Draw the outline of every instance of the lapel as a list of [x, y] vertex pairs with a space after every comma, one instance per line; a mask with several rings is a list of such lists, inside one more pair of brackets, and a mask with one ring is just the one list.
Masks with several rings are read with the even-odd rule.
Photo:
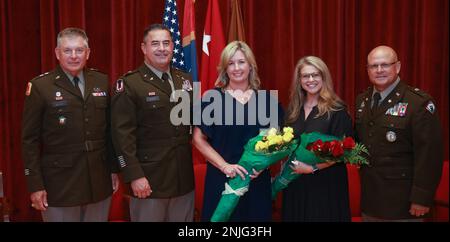
[[64, 72], [61, 68], [62, 67], [58, 66], [55, 71], [56, 73], [55, 81], [55, 85], [56, 85], [71, 93], [75, 96], [82, 100], [83, 98], [81, 93], [80, 90], [75, 87]]
[[84, 100], [87, 101], [87, 100], [92, 94], [94, 86], [93, 86], [94, 84], [92, 72], [88, 71], [90, 70], [85, 69], [83, 72], [85, 80], [85, 87], [84, 96]]
[[143, 63], [138, 69], [144, 81], [150, 83], [150, 84], [169, 96], [170, 96], [171, 93], [162, 85], [162, 80], [145, 65], [145, 63]]
[[387, 110], [396, 104], [401, 100], [402, 100], [407, 86], [400, 81], [398, 84], [392, 91], [381, 103], [379, 107], [372, 117], [374, 119], [381, 115], [385, 114]]
[[[372, 99], [371, 95], [373, 91], [373, 87], [369, 87], [365, 93], [363, 94], [361, 102], [359, 105], [361, 105], [357, 108], [357, 112], [359, 112], [360, 117], [364, 117], [365, 118], [369, 117], [370, 118], [372, 117], [371, 108], [371, 103]], [[362, 111], [359, 111], [360, 110]]]
[[175, 90], [184, 90], [183, 86], [184, 82], [189, 82], [189, 86], [191, 86], [190, 81], [185, 78], [180, 72], [179, 70], [175, 69], [171, 69], [171, 74], [173, 79]]

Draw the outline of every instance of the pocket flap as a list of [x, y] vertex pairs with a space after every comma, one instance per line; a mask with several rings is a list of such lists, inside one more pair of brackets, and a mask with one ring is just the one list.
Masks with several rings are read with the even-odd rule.
[[387, 168], [382, 170], [382, 174], [385, 179], [412, 179], [413, 173], [412, 169], [404, 168]]
[[66, 156], [58, 155], [50, 155], [42, 159], [42, 167], [58, 167], [62, 168], [69, 167], [73, 167], [73, 161], [72, 159], [68, 159]]

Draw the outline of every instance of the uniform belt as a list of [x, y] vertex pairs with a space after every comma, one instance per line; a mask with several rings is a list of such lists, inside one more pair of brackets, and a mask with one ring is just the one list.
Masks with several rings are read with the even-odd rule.
[[104, 148], [105, 148], [105, 144], [104, 140], [88, 140], [83, 143], [79, 144], [61, 145], [57, 145], [45, 146], [44, 148], [44, 152], [48, 154], [58, 154], [76, 152], [88, 152], [98, 150]]
[[180, 136], [178, 137], [173, 137], [165, 139], [157, 139], [141, 141], [139, 144], [140, 147], [146, 147], [158, 145], [167, 146], [175, 146], [189, 143], [189, 136]]

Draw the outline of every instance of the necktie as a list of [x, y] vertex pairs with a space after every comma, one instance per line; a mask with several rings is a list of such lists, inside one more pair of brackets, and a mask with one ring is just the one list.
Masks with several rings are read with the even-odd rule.
[[76, 75], [73, 79], [74, 84], [77, 90], [80, 91], [81, 96], [83, 96], [83, 92], [81, 90], [79, 86], [79, 81], [80, 81], [78, 77]]
[[376, 92], [373, 96], [373, 100], [372, 113], [375, 113], [379, 105], [380, 99], [381, 101], [381, 96], [379, 92]]
[[171, 86], [169, 82], [169, 76], [165, 71], [162, 76], [162, 80], [163, 86], [170, 94], [172, 91], [172, 90]]

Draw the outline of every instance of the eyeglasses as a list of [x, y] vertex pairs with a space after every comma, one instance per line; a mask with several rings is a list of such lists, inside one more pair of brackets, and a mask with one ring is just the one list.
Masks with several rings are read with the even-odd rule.
[[69, 49], [67, 48], [68, 49], [63, 49], [63, 51], [61, 52], [65, 53], [63, 54], [69, 56], [71, 55], [75, 52], [76, 55], [81, 55], [85, 53], [86, 49], [84, 48]]
[[320, 73], [314, 72], [316, 73], [310, 73], [300, 74], [301, 79], [306, 80], [307, 80], [312, 77], [315, 80], [320, 80], [322, 77]]
[[397, 63], [399, 61], [394, 61], [396, 62], [388, 63], [377, 64], [367, 65], [367, 67], [368, 69], [374, 71], [379, 69], [377, 68], [382, 68], [380, 69], [385, 70], [389, 68], [393, 65]]

